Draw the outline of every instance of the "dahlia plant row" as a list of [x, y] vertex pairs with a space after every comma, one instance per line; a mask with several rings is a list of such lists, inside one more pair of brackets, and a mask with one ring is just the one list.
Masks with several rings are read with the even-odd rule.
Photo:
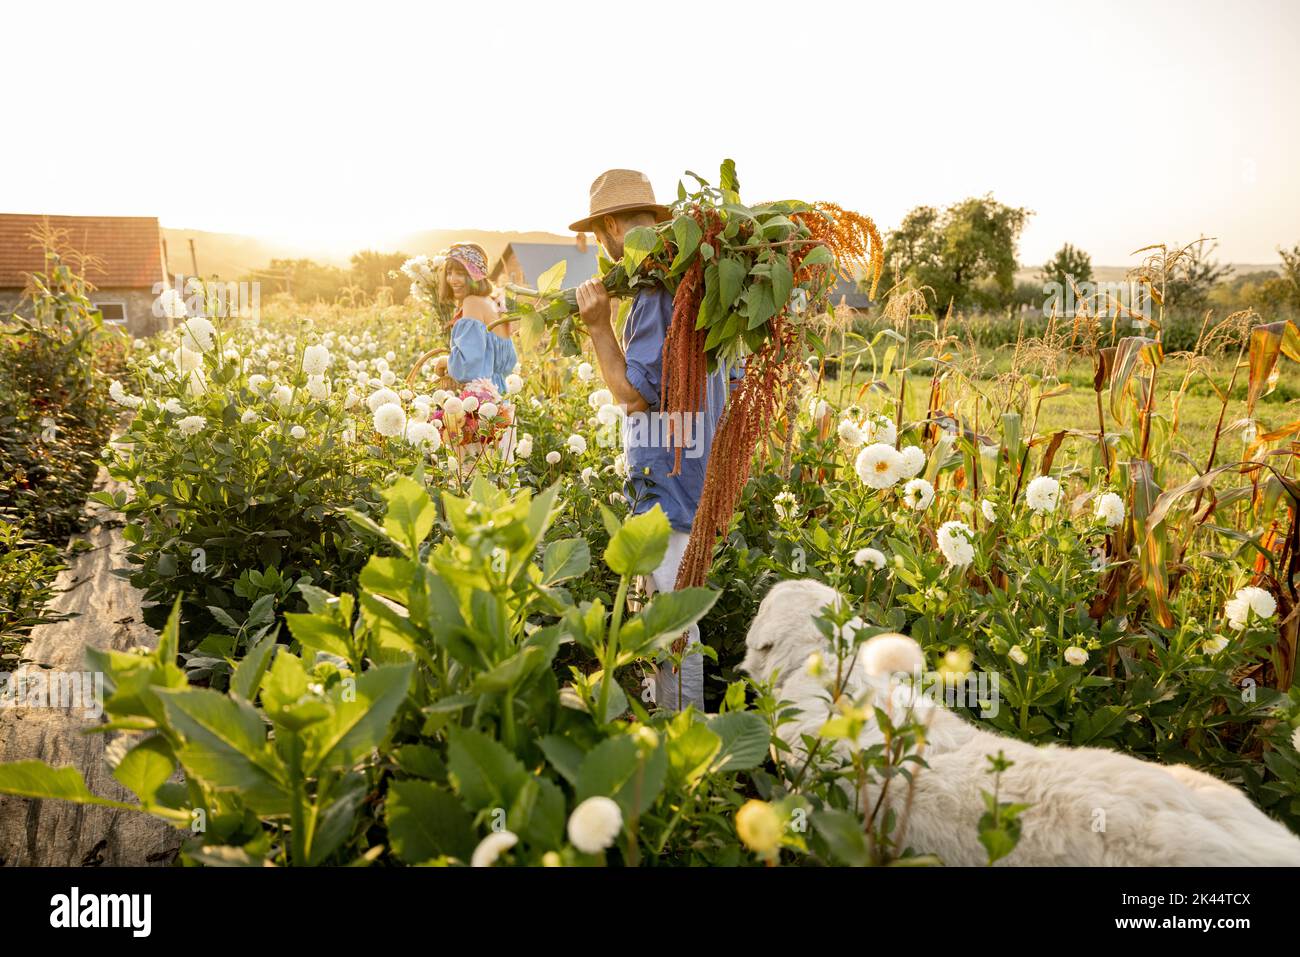
[[[657, 509], [629, 518], [618, 438], [622, 413], [584, 358], [530, 353], [501, 396], [480, 383], [452, 388], [432, 362], [406, 382], [418, 353], [403, 341], [401, 309], [223, 326], [194, 319], [136, 348], [131, 370], [111, 390], [131, 419], [106, 456], [131, 493], [109, 500], [126, 514], [134, 578], [167, 618], [158, 651], [99, 655], [94, 666], [109, 675], [115, 775], [138, 796], [136, 807], [184, 827], [191, 862], [253, 864], [928, 863], [927, 848], [910, 846], [902, 819], [859, 804], [860, 784], [924, 774], [924, 731], [907, 715], [841, 693], [838, 679], [870, 636], [898, 630], [920, 642], [932, 678], [964, 716], [1026, 741], [1110, 747], [1163, 762], [1187, 762], [1227, 778], [1292, 827], [1300, 826], [1300, 694], [1294, 686], [1294, 595], [1285, 542], [1296, 494], [1266, 447], [1189, 470], [1173, 429], [1154, 427], [1154, 388], [1098, 378], [1122, 412], [1099, 427], [1041, 432], [1038, 411], [1060, 384], [1022, 378], [1007, 396], [964, 378], [948, 360], [924, 362], [925, 326], [913, 316], [842, 356], [839, 381], [811, 367], [764, 439], [705, 586], [646, 598], [638, 581], [663, 558], [669, 527]], [[770, 584], [795, 577], [822, 580], [848, 599], [823, 613], [829, 651], [799, 665], [826, 686], [828, 718], [814, 735], [794, 735], [789, 704], [739, 670], [746, 630]], [[705, 639], [707, 714], [658, 712], [643, 694], [643, 676], [694, 621]], [[74, 772], [31, 762], [0, 767], [0, 792], [102, 803]], [[1014, 847], [1014, 812], [993, 798], [984, 841], [993, 860]], [[869, 720], [888, 728], [888, 748], [845, 749]]]

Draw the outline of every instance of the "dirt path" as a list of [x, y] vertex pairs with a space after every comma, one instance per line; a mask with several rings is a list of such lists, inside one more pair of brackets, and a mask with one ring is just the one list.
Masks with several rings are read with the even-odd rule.
[[[157, 634], [142, 622], [140, 592], [111, 570], [127, 567], [120, 515], [94, 503], [86, 505], [91, 529], [81, 536], [91, 547], [74, 556], [56, 581], [58, 593], [49, 610], [78, 617], [34, 628], [23, 654], [24, 664], [13, 674], [30, 676], [44, 669], [47, 675], [85, 672], [85, 649], [90, 646], [123, 650], [136, 645], [156, 646]], [[0, 795], [0, 864], [11, 866], [140, 866], [170, 863], [182, 839], [181, 833], [150, 816], [108, 808], [82, 806], [62, 801], [35, 801]], [[104, 758], [108, 735], [82, 733], [102, 720], [81, 706], [64, 710], [56, 707], [0, 707], [0, 761], [39, 759], [56, 766], [73, 765], [81, 770], [92, 793], [120, 800], [135, 799], [113, 779]], [[119, 486], [101, 468], [94, 489], [115, 491]]]

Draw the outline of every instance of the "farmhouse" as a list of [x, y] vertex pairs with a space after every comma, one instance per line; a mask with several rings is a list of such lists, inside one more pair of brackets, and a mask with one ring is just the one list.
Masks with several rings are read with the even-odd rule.
[[585, 234], [579, 234], [574, 243], [518, 242], [508, 244], [499, 259], [490, 272], [489, 278], [497, 285], [508, 282], [532, 287], [544, 272], [563, 259], [567, 263], [562, 288], [573, 288], [598, 272], [596, 244], [590, 242]]
[[37, 237], [47, 230], [57, 237], [57, 244], [77, 255], [69, 264], [82, 272], [92, 288], [90, 299], [99, 308], [105, 323], [119, 326], [134, 336], [146, 335], [157, 330], [163, 321], [153, 315], [153, 304], [166, 279], [161, 232], [156, 217], [95, 217], [0, 213], [0, 313], [9, 313], [21, 303], [29, 274], [46, 269], [43, 247]]
[[855, 312], [865, 311], [871, 306], [872, 302], [866, 292], [862, 291], [859, 281], [846, 277], [841, 277], [831, 292], [828, 299], [828, 305], [833, 308], [845, 307]]

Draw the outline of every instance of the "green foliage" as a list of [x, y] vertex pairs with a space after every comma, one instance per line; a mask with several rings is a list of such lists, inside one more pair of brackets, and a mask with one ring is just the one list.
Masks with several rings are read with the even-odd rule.
[[0, 319], [0, 515], [27, 526], [31, 536], [60, 546], [79, 525], [86, 492], [97, 470], [99, 453], [113, 423], [107, 401], [107, 384], [98, 374], [100, 350], [110, 333], [104, 331], [99, 315], [88, 298], [85, 281], [51, 248], [46, 249], [46, 271], [33, 274], [23, 312]]
[[1066, 243], [1043, 267], [1040, 277], [1044, 284], [1056, 283], [1063, 292], [1072, 289], [1072, 285], [1080, 285], [1093, 279], [1091, 257], [1084, 251]]
[[18, 650], [28, 631], [37, 624], [50, 620], [43, 612], [46, 603], [53, 595], [52, 586], [55, 575], [63, 566], [58, 549], [45, 543], [27, 540], [20, 525], [0, 522], [0, 656], [0, 671], [8, 670], [16, 661]]
[[[942, 315], [950, 303], [955, 311], [976, 307], [989, 308], [1007, 303], [1013, 294], [1016, 265], [1016, 245], [1030, 211], [1001, 204], [989, 196], [967, 199], [940, 211], [932, 207], [919, 207], [908, 213], [886, 241], [885, 258], [887, 274], [883, 282], [885, 289], [907, 278], [916, 288], [927, 287], [933, 292], [933, 308]], [[985, 280], [992, 281], [992, 290], [986, 290], [979, 285]]]
[[[812, 218], [830, 219], [830, 214], [806, 202], [786, 201], [747, 206], [741, 203], [734, 161], [723, 161], [718, 188], [689, 171], [697, 186], [692, 192], [681, 183], [670, 218], [654, 226], [638, 226], [626, 233], [622, 259], [605, 270], [602, 282], [612, 295], [627, 297], [641, 286], [660, 285], [674, 294], [693, 268], [701, 279], [696, 329], [707, 330], [704, 347], [710, 369], [735, 364], [764, 346], [775, 316], [784, 315], [793, 300], [796, 312], [822, 307], [835, 279], [835, 254], [806, 224]], [[574, 351], [572, 313], [577, 310], [575, 291], [515, 289], [510, 314], [522, 322], [530, 339], [540, 336], [544, 322], [553, 326], [566, 355]], [[712, 242], [704, 242], [704, 226], [709, 228]]]
[[1002, 773], [1016, 763], [1006, 759], [1000, 751], [996, 756], [987, 756], [990, 766], [987, 772], [994, 776], [994, 788], [992, 792], [980, 791], [987, 809], [979, 821], [979, 840], [988, 853], [988, 861], [990, 865], [1009, 854], [1015, 849], [1021, 834], [1021, 823], [1018, 817], [1030, 806], [1025, 804], [999, 801], [998, 796]]
[[1177, 261], [1164, 291], [1164, 303], [1167, 308], [1176, 307], [1185, 312], [1202, 312], [1210, 305], [1210, 292], [1230, 274], [1231, 268], [1213, 258], [1217, 243], [1198, 242], [1188, 246], [1184, 255]]

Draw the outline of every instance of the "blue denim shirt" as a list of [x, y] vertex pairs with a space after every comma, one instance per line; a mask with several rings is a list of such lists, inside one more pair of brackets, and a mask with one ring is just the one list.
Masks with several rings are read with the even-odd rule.
[[623, 331], [627, 378], [649, 405], [649, 412], [629, 414], [624, 424], [624, 444], [630, 474], [624, 490], [636, 515], [660, 505], [674, 530], [689, 532], [698, 506], [714, 434], [729, 392], [728, 372], [721, 368], [708, 378], [706, 400], [697, 421], [683, 423], [682, 457], [680, 474], [669, 476], [674, 464], [674, 443], [670, 443], [667, 418], [659, 414], [664, 342], [672, 317], [672, 296], [663, 288], [650, 288], [637, 293]]
[[448, 361], [448, 374], [459, 383], [467, 383], [477, 379], [489, 379], [498, 390], [504, 392], [506, 376], [512, 372], [517, 362], [517, 354], [512, 340], [494, 334], [478, 319], [466, 317], [456, 321], [452, 328], [450, 339], [450, 353]]

